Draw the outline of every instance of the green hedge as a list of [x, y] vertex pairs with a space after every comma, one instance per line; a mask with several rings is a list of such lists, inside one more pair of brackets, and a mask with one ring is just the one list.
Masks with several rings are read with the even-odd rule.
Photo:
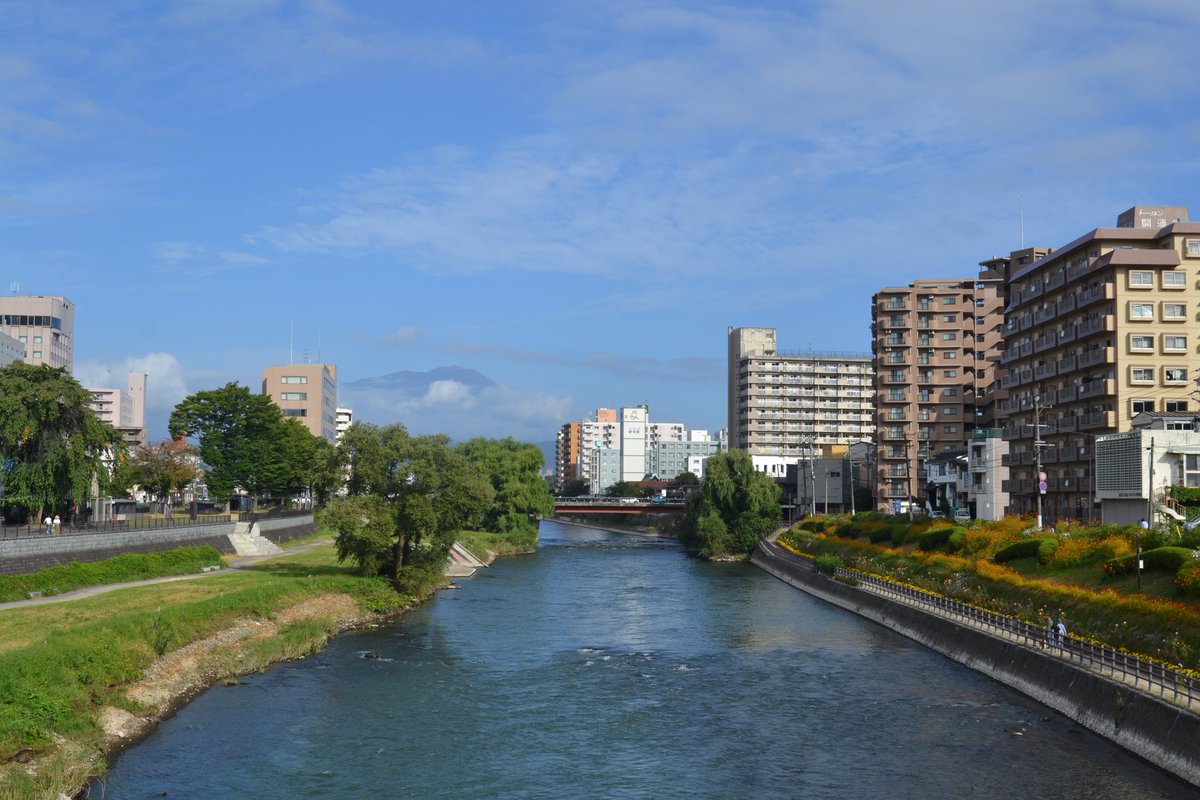
[[925, 551], [930, 551], [935, 550], [948, 543], [954, 529], [952, 528], [942, 528], [922, 532], [918, 538], [918, 548]]
[[[1177, 572], [1185, 565], [1194, 560], [1194, 551], [1188, 548], [1168, 546], [1142, 551], [1143, 570], [1157, 569], [1166, 570]], [[1110, 559], [1104, 563], [1104, 570], [1111, 575], [1127, 574], [1136, 570], [1136, 554], [1131, 554], [1126, 556]]]
[[1052, 556], [1058, 544], [1057, 537], [1032, 537], [1017, 541], [999, 550], [992, 559], [997, 563], [1003, 563], [1022, 558], [1037, 556], [1040, 562], [1045, 562]]
[[967, 532], [966, 528], [961, 527], [957, 527], [953, 529], [948, 541], [948, 550], [953, 553], [959, 552], [963, 547]]

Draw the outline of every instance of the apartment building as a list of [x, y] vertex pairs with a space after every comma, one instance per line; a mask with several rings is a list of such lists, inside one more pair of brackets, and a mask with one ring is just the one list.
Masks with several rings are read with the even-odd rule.
[[581, 438], [581, 426], [579, 422], [568, 422], [560, 427], [556, 435], [555, 456], [555, 493], [561, 493], [568, 482], [579, 478], [579, 462]]
[[921, 480], [923, 463], [948, 449], [963, 450], [975, 429], [992, 423], [988, 397], [995, 379], [995, 364], [1000, 354], [1004, 275], [985, 267], [976, 278], [920, 279], [904, 287], [883, 288], [872, 297], [872, 356], [874, 360], [876, 459], [873, 492], [880, 510], [893, 510], [910, 498], [927, 494]]
[[1001, 410], [1009, 416], [1002, 433], [1010, 442], [1008, 492], [1013, 513], [1033, 512], [1041, 494], [1043, 514], [1048, 518], [1095, 516], [1095, 441], [1098, 436], [1129, 431], [1133, 417], [1142, 412], [1190, 412], [1198, 409], [1193, 365], [1200, 341], [1196, 309], [1200, 301], [1200, 224], [1188, 222], [1186, 207], [1136, 206], [1119, 215], [1116, 227], [1093, 230], [1011, 274], [1005, 319], [1002, 386], [1010, 393]]
[[350, 428], [353, 424], [354, 419], [353, 410], [347, 407], [337, 407], [335, 411], [335, 435], [336, 441], [340, 442], [344, 435]]
[[129, 372], [125, 389], [111, 388], [89, 388], [93, 398], [90, 407], [97, 417], [122, 433], [127, 444], [132, 447], [147, 443], [148, 437], [145, 422], [146, 393], [148, 374], [141, 372]]
[[0, 296], [0, 331], [17, 340], [24, 349], [23, 360], [31, 364], [65, 368], [70, 372], [73, 368], [74, 305], [62, 296]]
[[269, 396], [282, 410], [285, 416], [296, 418], [314, 434], [336, 444], [337, 436], [337, 398], [336, 365], [306, 363], [267, 367], [262, 374], [262, 394]]
[[776, 345], [775, 328], [728, 328], [728, 418], [729, 448], [747, 450], [751, 455], [779, 457], [789, 462], [812, 457], [818, 451], [871, 438], [875, 429], [873, 421], [873, 368], [870, 354], [815, 352], [780, 352]]
[[4, 333], [0, 333], [0, 368], [15, 361], [23, 361], [25, 352], [25, 347], [16, 339]]

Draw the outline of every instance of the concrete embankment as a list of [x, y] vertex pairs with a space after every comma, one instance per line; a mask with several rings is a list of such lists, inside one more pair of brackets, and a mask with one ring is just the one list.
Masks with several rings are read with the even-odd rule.
[[552, 521], [565, 526], [597, 530], [608, 532], [625, 534], [651, 538], [676, 538], [674, 534], [667, 533], [650, 528], [642, 528], [629, 526], [611, 525], [605, 525], [600, 523], [575, 521], [559, 517], [555, 517]]
[[914, 607], [836, 581], [813, 571], [809, 563], [777, 549], [758, 547], [750, 562], [784, 581], [819, 598], [878, 623], [1028, 695], [1161, 768], [1200, 787], [1200, 716], [1102, 676], [1076, 667], [1049, 653], [1033, 650]]

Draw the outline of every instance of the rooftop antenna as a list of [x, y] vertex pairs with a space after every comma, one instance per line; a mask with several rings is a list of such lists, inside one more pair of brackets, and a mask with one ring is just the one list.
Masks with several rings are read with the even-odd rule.
[[10, 292], [14, 295], [18, 295], [20, 291], [20, 285], [18, 281], [12, 281], [10, 284]]

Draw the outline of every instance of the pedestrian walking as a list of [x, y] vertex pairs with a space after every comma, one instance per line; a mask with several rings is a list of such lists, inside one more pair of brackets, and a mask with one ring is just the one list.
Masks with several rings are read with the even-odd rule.
[[59, 515], [55, 514], [53, 521], [54, 533], [57, 534], [61, 533], [61, 519]]
[[1053, 617], [1048, 617], [1045, 640], [1047, 648], [1053, 648], [1055, 643], [1056, 626]]
[[1067, 632], [1067, 628], [1061, 616], [1056, 623], [1055, 630], [1057, 647], [1061, 650], [1064, 644], [1065, 636]]
[[45, 531], [46, 535], [53, 535], [54, 532], [53, 527], [53, 518], [49, 515], [47, 515], [44, 520]]

